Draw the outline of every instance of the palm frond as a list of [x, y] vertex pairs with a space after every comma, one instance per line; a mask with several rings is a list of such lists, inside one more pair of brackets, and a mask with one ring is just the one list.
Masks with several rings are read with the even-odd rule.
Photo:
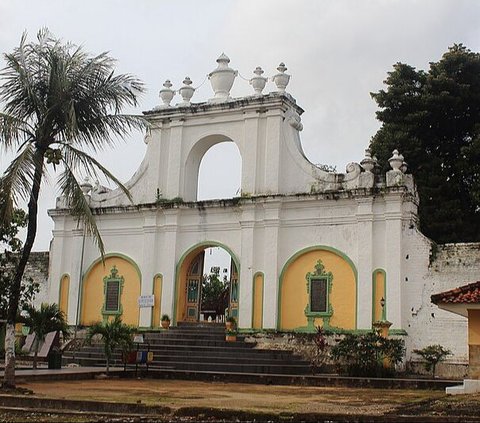
[[77, 217], [78, 220], [83, 222], [87, 234], [92, 235], [94, 241], [98, 247], [102, 257], [104, 257], [105, 251], [103, 242], [94, 217], [89, 205], [75, 176], [68, 164], [64, 161], [65, 170], [60, 174], [58, 182], [59, 187], [63, 195], [65, 195], [73, 216]]
[[33, 128], [29, 124], [14, 116], [0, 112], [0, 147], [7, 151], [13, 148], [21, 141], [30, 140], [34, 140]]
[[102, 175], [108, 180], [113, 182], [123, 191], [130, 201], [132, 201], [132, 197], [129, 191], [120, 180], [116, 178], [113, 174], [94, 158], [88, 154], [75, 148], [67, 143], [59, 143], [62, 147], [62, 158], [67, 163], [69, 168], [79, 173], [87, 175], [97, 180], [100, 173]]
[[34, 176], [35, 159], [34, 156], [34, 146], [28, 142], [7, 168], [0, 180], [0, 194], [3, 198], [2, 206], [0, 209], [0, 219], [7, 222], [11, 218], [12, 206], [17, 205], [20, 199], [25, 200], [29, 197]]

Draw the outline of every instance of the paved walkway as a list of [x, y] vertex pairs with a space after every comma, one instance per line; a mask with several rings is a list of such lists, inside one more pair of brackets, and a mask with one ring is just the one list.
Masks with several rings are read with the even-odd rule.
[[[63, 379], [61, 378], [69, 379], [72, 375], [76, 378], [91, 378], [95, 375], [105, 373], [105, 367], [64, 367], [60, 369], [50, 369], [46, 368], [30, 369], [21, 368], [16, 370], [15, 374], [17, 379], [28, 380], [29, 378], [36, 379], [44, 377], [48, 379]], [[123, 367], [113, 367], [109, 369], [111, 373], [116, 374], [124, 371]], [[4, 374], [4, 370], [0, 370], [0, 378], [3, 378]]]

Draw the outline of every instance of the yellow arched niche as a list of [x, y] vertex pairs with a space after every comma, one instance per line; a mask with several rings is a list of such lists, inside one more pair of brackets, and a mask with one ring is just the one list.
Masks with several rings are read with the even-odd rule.
[[68, 314], [68, 302], [69, 294], [70, 280], [70, 276], [66, 274], [64, 274], [61, 279], [60, 283], [59, 300], [59, 308], [64, 314], [65, 318], [67, 318]]
[[82, 287], [81, 324], [88, 325], [103, 320], [102, 309], [105, 301], [104, 288], [104, 277], [108, 277], [114, 265], [116, 266], [119, 276], [123, 276], [124, 280], [123, 288], [121, 291], [120, 302], [122, 309], [121, 317], [123, 322], [130, 325], [138, 326], [139, 322], [139, 311], [138, 300], [141, 290], [141, 277], [138, 268], [133, 262], [126, 258], [115, 255], [105, 257], [105, 265], [99, 260], [88, 269], [84, 278]]
[[[321, 260], [327, 272], [332, 272], [333, 276], [329, 302], [334, 310], [329, 322], [330, 327], [345, 329], [356, 329], [356, 308], [357, 288], [356, 271], [350, 260], [341, 253], [334, 250], [320, 247], [315, 247], [298, 253], [289, 260], [285, 266], [280, 277], [279, 330], [306, 330], [308, 325], [305, 309], [309, 301], [309, 296], [307, 292], [307, 273], [315, 270], [316, 263]], [[317, 318], [313, 324], [324, 327], [323, 319]]]

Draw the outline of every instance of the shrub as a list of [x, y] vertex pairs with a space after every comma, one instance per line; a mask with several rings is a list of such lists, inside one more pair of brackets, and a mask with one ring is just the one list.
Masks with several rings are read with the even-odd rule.
[[163, 314], [161, 317], [161, 321], [170, 321], [169, 315], [167, 314]]
[[447, 349], [442, 347], [441, 345], [436, 344], [434, 345], [430, 345], [420, 350], [418, 349], [413, 350], [414, 353], [421, 356], [425, 361], [423, 364], [426, 371], [432, 370], [432, 377], [435, 378], [435, 372], [437, 364], [445, 359], [449, 355], [451, 354], [451, 351]]
[[384, 338], [375, 332], [369, 332], [364, 334], [346, 334], [332, 349], [332, 357], [336, 362], [338, 370], [351, 376], [388, 377], [394, 374], [395, 365], [402, 361], [405, 349], [403, 340]]

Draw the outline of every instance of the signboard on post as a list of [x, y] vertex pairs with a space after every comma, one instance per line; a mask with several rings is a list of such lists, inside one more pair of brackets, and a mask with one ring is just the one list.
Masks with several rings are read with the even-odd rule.
[[138, 304], [140, 308], [149, 307], [153, 307], [154, 305], [154, 295], [142, 295], [138, 297]]

